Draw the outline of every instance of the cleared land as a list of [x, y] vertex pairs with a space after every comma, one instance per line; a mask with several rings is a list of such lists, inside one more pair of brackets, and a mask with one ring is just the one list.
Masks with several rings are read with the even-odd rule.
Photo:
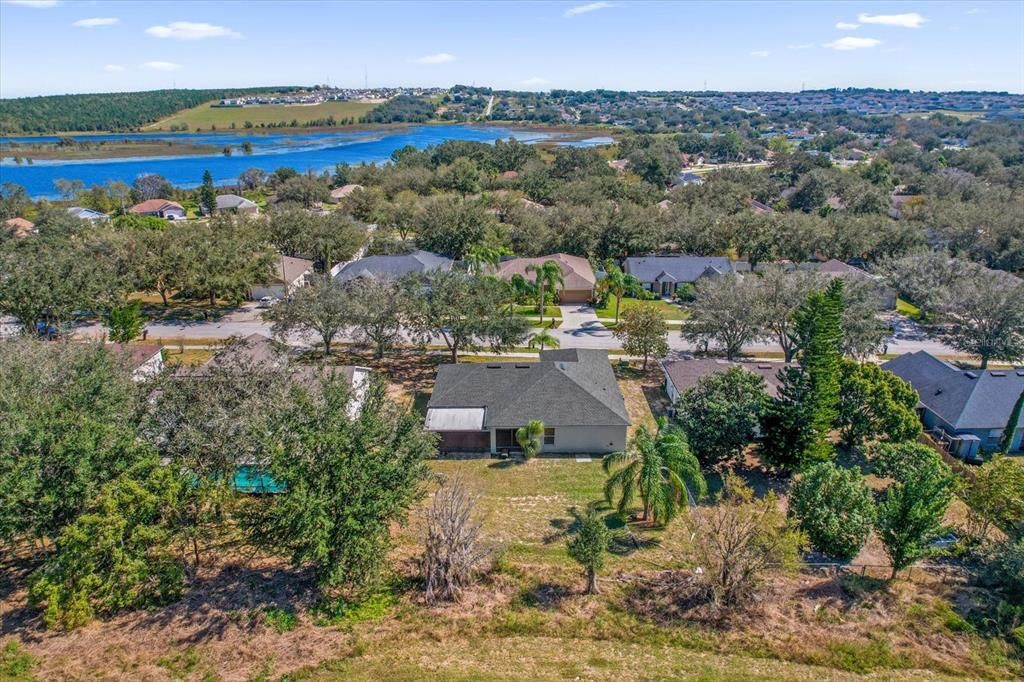
[[233, 122], [237, 129], [243, 129], [247, 120], [254, 125], [265, 124], [291, 123], [294, 119], [301, 126], [305, 123], [333, 116], [337, 120], [351, 118], [358, 119], [378, 105], [373, 103], [333, 101], [314, 105], [273, 105], [246, 107], [212, 107], [208, 103], [182, 111], [145, 128], [147, 130], [168, 130], [173, 126], [187, 125], [189, 130], [209, 130], [215, 125], [218, 130], [228, 130]]

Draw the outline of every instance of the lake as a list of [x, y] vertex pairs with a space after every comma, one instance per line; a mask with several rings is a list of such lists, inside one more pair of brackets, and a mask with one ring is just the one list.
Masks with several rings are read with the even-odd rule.
[[[302, 172], [332, 170], [337, 163], [376, 163], [388, 160], [392, 152], [407, 145], [422, 148], [449, 140], [466, 140], [492, 143], [499, 139], [515, 138], [527, 144], [553, 139], [558, 145], [593, 146], [612, 142], [608, 137], [558, 141], [564, 134], [501, 127], [454, 125], [423, 125], [409, 127], [347, 132], [307, 132], [256, 134], [220, 132], [196, 133], [151, 133], [76, 135], [75, 139], [81, 141], [120, 140], [168, 140], [220, 147], [231, 146], [234, 153], [229, 157], [222, 154], [91, 160], [39, 160], [30, 165], [17, 165], [8, 157], [0, 161], [0, 182], [20, 184], [33, 197], [57, 197], [53, 182], [58, 179], [81, 180], [86, 187], [117, 180], [130, 184], [141, 174], [160, 173], [176, 186], [193, 187], [200, 185], [204, 170], [210, 170], [216, 184], [233, 184], [244, 170], [255, 167], [270, 172], [279, 167], [288, 166]], [[0, 138], [0, 157], [4, 157], [4, 146], [13, 142], [24, 144], [57, 142], [57, 136]], [[253, 154], [243, 154], [240, 147], [247, 140], [253, 145]]]

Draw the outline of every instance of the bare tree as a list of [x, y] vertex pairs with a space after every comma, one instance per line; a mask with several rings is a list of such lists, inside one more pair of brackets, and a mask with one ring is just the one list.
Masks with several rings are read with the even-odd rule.
[[428, 602], [459, 601], [465, 588], [469, 586], [490, 554], [490, 550], [482, 545], [480, 538], [481, 524], [474, 520], [475, 499], [460, 479], [453, 479], [444, 483], [436, 492], [431, 509], [428, 511], [424, 553], [421, 563], [425, 579], [425, 595]]

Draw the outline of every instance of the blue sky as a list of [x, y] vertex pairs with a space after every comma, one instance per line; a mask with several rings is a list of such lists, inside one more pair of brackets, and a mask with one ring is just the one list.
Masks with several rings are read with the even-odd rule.
[[1024, 0], [945, 2], [638, 2], [625, 0], [564, 2], [182, 2], [0, 0], [0, 97], [57, 93], [318, 83], [361, 87], [366, 68], [370, 85], [448, 86], [461, 83], [516, 89], [700, 89], [737, 90], [792, 90], [838, 86], [865, 86], [941, 90], [978, 89], [1024, 92]]

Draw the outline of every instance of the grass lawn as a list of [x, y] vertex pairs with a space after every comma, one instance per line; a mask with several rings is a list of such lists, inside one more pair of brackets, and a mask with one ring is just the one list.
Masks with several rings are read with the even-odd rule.
[[896, 304], [896, 311], [901, 314], [915, 320], [920, 319], [921, 314], [920, 309], [907, 301], [906, 301], [898, 297]]
[[[681, 306], [660, 299], [650, 300], [644, 300], [623, 297], [620, 307], [620, 315], [631, 307], [647, 306], [653, 307], [661, 312], [666, 320], [683, 321], [687, 316], [686, 312]], [[605, 305], [595, 311], [598, 318], [615, 320], [615, 296], [610, 294]]]
[[[536, 305], [515, 305], [513, 309], [514, 314], [519, 316], [536, 317], [540, 317]], [[545, 307], [544, 313], [545, 319], [552, 318], [561, 318], [561, 312], [560, 307], [552, 305]]]
[[289, 123], [293, 120], [297, 120], [300, 126], [307, 122], [332, 116], [336, 119], [354, 118], [358, 119], [378, 105], [369, 103], [332, 101], [313, 105], [272, 105], [236, 108], [232, 107], [212, 107], [207, 103], [180, 112], [147, 127], [146, 130], [169, 130], [172, 125], [187, 125], [189, 130], [210, 130], [215, 124], [218, 130], [228, 130], [233, 122], [238, 130], [243, 130], [245, 122], [249, 121], [258, 126], [261, 123]]

